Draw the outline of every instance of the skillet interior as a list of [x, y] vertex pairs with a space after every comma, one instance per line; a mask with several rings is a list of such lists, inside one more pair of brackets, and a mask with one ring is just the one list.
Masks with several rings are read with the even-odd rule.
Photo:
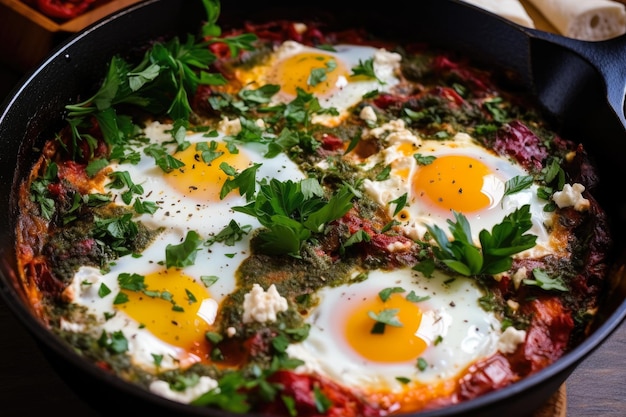
[[[626, 134], [622, 116], [607, 101], [606, 78], [582, 55], [562, 46], [558, 37], [545, 36], [530, 30], [525, 30], [459, 2], [436, 0], [421, 1], [418, 13], [405, 13], [414, 8], [410, 0], [397, 0], [389, 12], [366, 8], [352, 0], [339, 3], [323, 0], [314, 5], [293, 7], [291, 1], [279, 0], [265, 3], [246, 1], [223, 1], [221, 25], [236, 23], [247, 17], [297, 18], [316, 16], [345, 25], [364, 25], [376, 33], [416, 39], [468, 53], [480, 60], [516, 73], [522, 86], [536, 95], [554, 122], [568, 138], [583, 141], [588, 150], [598, 158], [602, 178], [626, 178], [626, 164], [621, 160], [626, 153]], [[5, 198], [0, 204], [8, 215], [0, 219], [2, 258], [2, 293], [7, 303], [34, 335], [68, 382], [98, 408], [102, 406], [103, 390], [133, 398], [134, 409], [160, 415], [174, 410], [189, 415], [208, 415], [202, 410], [196, 410], [149, 395], [83, 363], [31, 316], [14, 281], [14, 252], [12, 247], [15, 212], [15, 191], [19, 182], [27, 173], [36, 155], [33, 150], [58, 129], [64, 105], [95, 86], [111, 54], [130, 50], [157, 36], [194, 32], [202, 15], [197, 3], [186, 0], [150, 0], [97, 23], [64, 44], [30, 75], [5, 104], [0, 115], [0, 135], [4, 145], [0, 151], [0, 191]], [[611, 333], [626, 316], [626, 279], [623, 272], [615, 272], [613, 289], [603, 306], [595, 332], [580, 346], [549, 368], [513, 386], [455, 407], [419, 414], [423, 416], [462, 415], [523, 415], [540, 405], [556, 390], [578, 363]], [[614, 181], [605, 181], [599, 197], [615, 221], [613, 227], [618, 243], [614, 256], [616, 263], [623, 264], [626, 205], [624, 193], [612, 193]], [[623, 86], [611, 84], [608, 89], [618, 89], [623, 99]], [[100, 381], [98, 390], [90, 387], [96, 381]], [[214, 411], [211, 415], [231, 415]]]

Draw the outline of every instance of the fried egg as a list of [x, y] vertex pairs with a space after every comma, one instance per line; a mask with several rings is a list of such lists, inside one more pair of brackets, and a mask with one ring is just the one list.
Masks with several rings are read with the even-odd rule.
[[[386, 147], [372, 156], [362, 165], [363, 169], [369, 169], [379, 162], [390, 167], [389, 177], [381, 181], [365, 180], [364, 187], [368, 194], [388, 211], [389, 215], [400, 223], [400, 227], [406, 235], [416, 240], [423, 239], [428, 226], [437, 225], [452, 238], [447, 221], [454, 220], [453, 212], [461, 213], [468, 219], [475, 245], [479, 244], [478, 235], [481, 230], [489, 231], [517, 208], [526, 204], [530, 206], [532, 226], [528, 233], [537, 236], [536, 246], [517, 256], [537, 257], [559, 251], [559, 245], [551, 240], [550, 229], [554, 214], [543, 210], [546, 203], [537, 197], [537, 183], [516, 193], [506, 193], [507, 181], [530, 174], [520, 165], [481, 146], [467, 134], [459, 133], [450, 140], [424, 140], [412, 134], [401, 120], [395, 120], [372, 131], [372, 135], [386, 135]], [[398, 201], [406, 195], [406, 205], [397, 211]]]
[[[453, 279], [439, 272], [428, 278], [413, 270], [407, 268], [393, 271], [374, 270], [369, 272], [367, 279], [350, 285], [324, 288], [319, 293], [321, 307], [307, 319], [311, 326], [309, 337], [300, 343], [291, 345], [288, 350], [289, 354], [306, 362], [297, 371], [319, 373], [350, 387], [368, 392], [403, 392], [409, 382], [430, 386], [430, 390], [450, 380], [471, 364], [496, 352], [501, 326], [494, 314], [484, 311], [477, 302], [484, 294], [471, 279], [459, 277]], [[393, 318], [396, 325], [387, 324], [376, 330], [377, 320], [385, 314]], [[380, 296], [386, 289], [388, 293], [386, 297]]]
[[[284, 155], [269, 159], [263, 157], [263, 150], [252, 145], [238, 146], [236, 150], [224, 144], [222, 134], [209, 138], [200, 133], [187, 135], [188, 146], [184, 151], [174, 152], [171, 147], [172, 136], [168, 131], [173, 127], [154, 122], [145, 129], [145, 135], [150, 138], [150, 143], [164, 145], [172, 155], [185, 165], [166, 173], [157, 166], [154, 158], [146, 155], [140, 143], [136, 150], [142, 155], [138, 163], [116, 163], [109, 165], [114, 172], [125, 172], [133, 185], [141, 185], [142, 193], [137, 192], [127, 204], [123, 199], [123, 194], [129, 191], [129, 187], [111, 187], [112, 179], [97, 190], [109, 192], [117, 204], [131, 208], [136, 199], [157, 204], [156, 212], [140, 214], [136, 219], [150, 228], [163, 230], [140, 256], [128, 255], [120, 258], [103, 270], [90, 267], [80, 268], [64, 295], [68, 300], [85, 307], [96, 319], [97, 325], [91, 329], [97, 337], [103, 330], [110, 334], [122, 331], [129, 343], [128, 352], [139, 366], [154, 370], [159, 356], [158, 368], [162, 370], [188, 366], [208, 356], [205, 334], [213, 325], [220, 301], [236, 288], [235, 272], [242, 260], [249, 256], [249, 233], [228, 245], [222, 242], [199, 246], [194, 264], [181, 268], [165, 266], [166, 247], [182, 243], [188, 232], [193, 231], [204, 241], [215, 237], [233, 221], [248, 231], [261, 227], [254, 217], [233, 211], [232, 207], [246, 205], [246, 198], [235, 191], [221, 199], [220, 190], [228, 177], [220, 167], [220, 163], [227, 163], [239, 172], [258, 163], [257, 180], [272, 178], [297, 180], [305, 177], [297, 166]], [[144, 289], [130, 290], [120, 283], [120, 277], [128, 279], [142, 277]], [[204, 162], [201, 155], [208, 147], [217, 157], [209, 163]], [[125, 301], [118, 303], [120, 292]]]
[[[252, 88], [258, 88], [267, 84], [280, 85], [280, 91], [273, 97], [274, 103], [288, 103], [296, 98], [298, 89], [317, 97], [321, 106], [325, 108], [334, 108], [339, 112], [339, 116], [317, 115], [313, 118], [313, 122], [333, 126], [338, 124], [346, 115], [350, 107], [360, 102], [364, 94], [373, 91], [387, 91], [400, 81], [396, 75], [401, 59], [399, 54], [370, 46], [348, 45], [335, 45], [332, 50], [327, 50], [309, 47], [294, 41], [286, 41], [276, 48], [265, 62], [250, 69], [241, 69], [236, 72], [236, 76], [242, 84]], [[355, 73], [354, 68], [366, 66], [371, 63], [372, 76]]]

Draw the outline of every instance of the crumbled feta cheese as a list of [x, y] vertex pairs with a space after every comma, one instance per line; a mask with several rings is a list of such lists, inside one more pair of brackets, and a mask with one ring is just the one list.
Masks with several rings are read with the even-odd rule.
[[368, 133], [372, 136], [378, 139], [384, 139], [390, 144], [401, 142], [409, 142], [417, 145], [421, 145], [421, 140], [413, 134], [410, 130], [406, 129], [404, 121], [401, 119], [396, 119], [388, 122], [379, 127], [373, 129]]
[[160, 143], [169, 141], [172, 139], [171, 130], [174, 126], [171, 124], [163, 124], [157, 121], [152, 121], [154, 122], [148, 124], [144, 129], [144, 134], [153, 141]]
[[468, 134], [464, 132], [457, 132], [454, 137], [454, 141], [457, 143], [472, 143], [474, 140], [471, 135]]
[[235, 336], [236, 332], [236, 328], [232, 327], [228, 327], [226, 330], [226, 333], [228, 337], [232, 337]]
[[380, 49], [375, 52], [373, 59], [373, 65], [375, 73], [378, 78], [384, 79], [393, 76], [394, 72], [399, 68], [402, 58], [400, 54], [393, 52], [388, 51], [384, 49]]
[[63, 299], [68, 302], [74, 302], [77, 297], [81, 296], [89, 296], [94, 298], [98, 296], [99, 284], [102, 280], [103, 276], [100, 270], [92, 267], [82, 266], [75, 274], [71, 284], [66, 287], [62, 294]]
[[387, 249], [390, 253], [401, 252], [406, 251], [410, 249], [412, 245], [410, 241], [400, 242], [401, 241], [397, 241], [387, 245]]
[[176, 391], [171, 389], [170, 385], [166, 381], [158, 380], [152, 382], [149, 388], [151, 392], [174, 401], [182, 403], [189, 403], [201, 395], [209, 391], [218, 387], [218, 381], [206, 376], [201, 376], [198, 381], [194, 386], [188, 387], [183, 391]]
[[360, 113], [360, 118], [365, 121], [369, 121], [374, 122], [378, 119], [375, 112], [371, 106], [366, 106], [364, 107], [363, 107]]
[[305, 23], [297, 22], [293, 24], [293, 27], [296, 33], [301, 34], [305, 33], [307, 31], [308, 27]]
[[498, 349], [501, 353], [508, 354], [515, 352], [519, 344], [525, 341], [526, 335], [526, 330], [517, 330], [512, 326], [508, 326], [505, 330], [500, 337], [498, 341]]
[[585, 188], [582, 184], [576, 183], [572, 185], [565, 184], [562, 191], [558, 191], [553, 194], [552, 198], [559, 208], [570, 207], [574, 207], [575, 210], [580, 211], [584, 211], [589, 208], [590, 202], [582, 196], [582, 192], [584, 192]]
[[85, 331], [85, 327], [87, 327], [83, 324], [77, 323], [65, 320], [62, 316], [59, 323], [62, 330], [77, 333]]
[[512, 279], [515, 289], [518, 289], [522, 281], [527, 278], [527, 270], [525, 267], [521, 267], [523, 268], [520, 268], [513, 274]]
[[516, 311], [519, 309], [519, 303], [513, 300], [507, 300], [507, 305], [511, 310]]
[[274, 284], [270, 285], [266, 293], [260, 285], [255, 283], [250, 292], [244, 295], [243, 310], [244, 308], [243, 319], [244, 324], [254, 321], [262, 323], [269, 321], [276, 321], [277, 317], [277, 313], [288, 310], [288, 303], [286, 299], [279, 294]]
[[348, 79], [344, 76], [339, 76], [336, 81], [335, 83], [335, 87], [338, 89], [340, 89], [344, 88], [349, 84]]
[[218, 125], [218, 130], [225, 135], [231, 136], [235, 136], [241, 132], [241, 123], [239, 118], [233, 119], [231, 120], [224, 116]]

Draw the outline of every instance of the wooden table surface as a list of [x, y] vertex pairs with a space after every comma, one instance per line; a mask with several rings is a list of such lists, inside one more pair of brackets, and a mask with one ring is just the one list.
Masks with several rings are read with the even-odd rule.
[[[4, 417], [24, 417], [61, 414], [65, 417], [94, 417], [100, 415], [78, 396], [54, 370], [43, 355], [38, 345], [22, 324], [18, 322], [4, 302], [0, 298], [0, 415]], [[617, 328], [615, 332], [574, 371], [565, 384], [566, 391], [567, 417], [626, 417], [626, 411], [626, 321]], [[16, 75], [8, 72], [0, 65], [0, 101], [17, 80]]]

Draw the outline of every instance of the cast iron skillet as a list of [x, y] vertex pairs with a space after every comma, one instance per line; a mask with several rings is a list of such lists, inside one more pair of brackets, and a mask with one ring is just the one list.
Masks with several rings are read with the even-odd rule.
[[[557, 390], [578, 364], [610, 335], [626, 316], [626, 273], [623, 266], [626, 258], [626, 193], [621, 192], [621, 185], [626, 178], [626, 120], [623, 112], [626, 75], [626, 37], [595, 43], [581, 42], [521, 27], [455, 0], [394, 0], [371, 8], [356, 0], [317, 0], [308, 6], [287, 0], [266, 1], [223, 0], [221, 26], [239, 22], [246, 18], [266, 17], [283, 18], [308, 18], [315, 16], [344, 25], [364, 25], [372, 32], [413, 39], [456, 50], [515, 75], [521, 87], [534, 94], [563, 136], [582, 142], [597, 159], [603, 181], [598, 198], [612, 216], [616, 247], [611, 255], [615, 266], [596, 326], [588, 339], [550, 367], [514, 385], [463, 404], [418, 414], [425, 417], [446, 416], [524, 416], [540, 406]], [[95, 408], [111, 414], [140, 412], [145, 415], [198, 415], [227, 416], [232, 414], [173, 403], [132, 386], [83, 361], [47, 330], [31, 313], [16, 283], [14, 241], [16, 207], [15, 195], [18, 184], [27, 173], [37, 154], [36, 149], [61, 126], [64, 105], [94, 90], [111, 56], [117, 53], [125, 54], [155, 37], [195, 33], [204, 15], [199, 0], [148, 0], [102, 20], [67, 41], [27, 77], [4, 104], [0, 114], [0, 211], [8, 214], [0, 219], [0, 291], [8, 306], [36, 339], [61, 376]]]

